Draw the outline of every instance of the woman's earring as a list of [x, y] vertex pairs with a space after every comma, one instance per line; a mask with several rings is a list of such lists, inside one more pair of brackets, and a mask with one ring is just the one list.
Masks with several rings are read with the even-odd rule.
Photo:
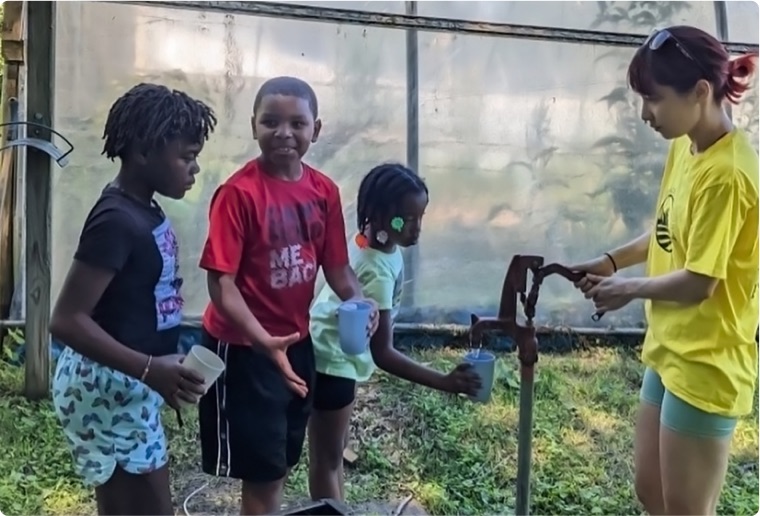
[[386, 231], [382, 230], [381, 230], [376, 233], [375, 238], [378, 242], [382, 245], [386, 244], [388, 240], [388, 235]]
[[391, 221], [391, 226], [395, 231], [400, 232], [403, 230], [404, 224], [404, 219], [400, 217], [394, 217]]

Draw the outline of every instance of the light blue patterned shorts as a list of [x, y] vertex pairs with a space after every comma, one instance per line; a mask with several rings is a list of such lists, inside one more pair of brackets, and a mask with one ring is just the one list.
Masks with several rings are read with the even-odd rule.
[[101, 365], [81, 355], [67, 347], [58, 359], [53, 382], [53, 403], [73, 456], [76, 470], [87, 486], [95, 487], [103, 484], [109, 480], [117, 465], [129, 473], [146, 474], [162, 467], [168, 462], [168, 451], [165, 433], [160, 418], [160, 410], [164, 398], [143, 383], [122, 373]]

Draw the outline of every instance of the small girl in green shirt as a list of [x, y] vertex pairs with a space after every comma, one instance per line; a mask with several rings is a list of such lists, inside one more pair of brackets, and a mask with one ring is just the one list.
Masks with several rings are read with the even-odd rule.
[[397, 377], [438, 390], [454, 393], [474, 394], [480, 388], [480, 379], [468, 364], [461, 364], [447, 374], [425, 367], [393, 348], [393, 321], [398, 313], [404, 276], [401, 248], [415, 245], [419, 240], [423, 216], [429, 200], [426, 184], [414, 172], [400, 164], [383, 164], [372, 169], [363, 179], [359, 189], [357, 204], [358, 233], [354, 241], [349, 243], [350, 264], [356, 273], [365, 297], [373, 299], [379, 307], [379, 326], [366, 353], [354, 356], [344, 354], [339, 343], [336, 312], [341, 300], [328, 286], [324, 287], [312, 306], [310, 328], [315, 354], [317, 377], [314, 387], [314, 405], [308, 428], [310, 461], [309, 483], [311, 499], [331, 498], [343, 501], [343, 453], [354, 402], [357, 382], [365, 382], [370, 378], [376, 366]]

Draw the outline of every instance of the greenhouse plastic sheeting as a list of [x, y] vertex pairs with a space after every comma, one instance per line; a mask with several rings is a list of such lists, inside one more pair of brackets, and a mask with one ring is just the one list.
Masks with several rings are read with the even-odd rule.
[[[419, 172], [430, 186], [430, 202], [419, 247], [417, 266], [406, 285], [414, 302], [402, 310], [402, 322], [468, 323], [469, 312], [494, 313], [510, 256], [517, 254], [543, 254], [548, 260], [570, 263], [589, 258], [639, 235], [650, 226], [667, 143], [639, 121], [639, 104], [625, 85], [625, 69], [634, 49], [585, 44], [419, 32]], [[256, 90], [267, 77], [292, 74], [310, 82], [318, 95], [324, 131], [305, 159], [332, 177], [341, 188], [348, 230], [354, 232], [355, 197], [360, 179], [375, 163], [406, 159], [406, 68], [405, 31], [109, 3], [63, 2], [56, 4], [57, 22], [55, 125], [77, 147], [65, 172], [54, 175], [53, 252], [53, 296], [57, 294], [71, 259], [85, 216], [105, 184], [115, 175], [118, 166], [101, 156], [103, 125], [112, 101], [136, 83], [149, 80], [182, 89], [214, 106], [220, 124], [200, 157], [202, 170], [195, 187], [183, 201], [161, 201], [174, 222], [180, 240], [186, 314], [201, 314], [207, 301], [204, 273], [197, 266], [206, 231], [209, 200], [216, 186], [258, 151], [250, 133], [251, 107]], [[669, 23], [691, 23], [714, 33], [715, 16], [712, 2], [420, 2], [419, 14], [563, 27], [641, 33]], [[538, 322], [551, 325], [590, 326], [592, 307], [564, 279], [548, 278], [544, 285], [538, 307]], [[608, 316], [599, 324], [634, 327], [642, 325], [642, 306], [636, 303]], [[757, 41], [757, 27], [729, 2], [729, 32], [737, 24], [738, 40]], [[740, 125], [757, 132], [757, 91], [749, 103], [733, 110]], [[403, 2], [384, 2], [380, 11], [403, 13]], [[368, 9], [369, 2], [340, 2], [340, 7]]]

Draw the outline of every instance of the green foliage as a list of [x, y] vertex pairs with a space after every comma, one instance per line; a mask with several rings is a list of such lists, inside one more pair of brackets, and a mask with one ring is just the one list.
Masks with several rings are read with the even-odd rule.
[[[621, 83], [598, 101], [605, 103], [617, 121], [614, 133], [600, 139], [593, 145], [592, 150], [600, 151], [598, 159], [601, 165], [607, 172], [606, 178], [597, 191], [592, 194], [592, 198], [610, 194], [616, 217], [621, 217], [631, 237], [641, 234], [650, 222], [659, 188], [667, 150], [667, 142], [640, 120], [639, 106], [634, 94], [629, 90], [626, 80], [628, 62], [631, 56], [630, 50], [612, 49], [599, 56], [596, 62], [606, 64], [615, 63]], [[688, 2], [654, 2], [650, 1], [610, 2], [597, 2], [598, 14], [591, 28], [605, 24], [625, 23], [637, 33], [647, 34], [655, 27], [669, 24], [691, 8]]]
[[[636, 502], [632, 484], [632, 440], [633, 422], [642, 367], [636, 359], [624, 353], [611, 350], [597, 350], [571, 356], [542, 355], [538, 372], [534, 418], [532, 509], [533, 514], [638, 514], [641, 510]], [[386, 461], [398, 456], [395, 477], [413, 491], [432, 514], [459, 514], [508, 513], [513, 510], [516, 461], [518, 402], [516, 361], [510, 357], [502, 359], [502, 371], [494, 399], [489, 405], [476, 405], [460, 400], [447, 400], [435, 392], [384, 377], [381, 384], [381, 414], [388, 413], [388, 419], [395, 421], [394, 430], [370, 440]], [[742, 421], [734, 443], [734, 452], [719, 514], [751, 514], [757, 511], [757, 475], [753, 468], [757, 463], [757, 415]], [[425, 355], [439, 367], [451, 367], [455, 356], [438, 353]]]
[[[597, 100], [607, 107], [614, 122], [611, 132], [588, 147], [581, 134], [550, 134], [551, 117], [561, 117], [548, 94], [525, 120], [515, 121], [506, 110], [502, 126], [525, 127], [525, 139], [494, 142], [487, 133], [492, 95], [511, 95], [516, 103], [528, 84], [509, 68], [516, 61], [504, 45], [474, 38], [433, 38], [420, 34], [421, 58], [436, 62], [422, 63], [420, 171], [431, 188], [431, 203], [419, 252], [420, 262], [409, 289], [416, 286], [417, 311], [410, 309], [407, 322], [462, 320], [455, 312], [494, 308], [498, 294], [493, 280], [501, 281], [508, 257], [518, 251], [539, 253], [554, 261], [577, 262], [640, 234], [651, 219], [668, 143], [639, 120], [639, 104], [625, 83], [625, 69], [632, 50], [602, 47], [590, 79], [573, 86], [550, 73], [557, 96], [579, 101], [578, 131], [584, 131], [584, 94], [613, 70], [617, 84]], [[188, 75], [180, 70], [165, 70], [142, 76], [128, 65], [118, 81], [86, 107], [87, 118], [61, 117], [55, 122], [77, 145], [70, 166], [55, 176], [54, 229], [54, 288], [63, 280], [86, 211], [117, 168], [100, 156], [102, 126], [112, 100], [138, 80], [156, 81], [185, 90], [216, 107], [221, 124], [201, 156], [202, 171], [194, 188], [182, 202], [161, 201], [174, 222], [182, 247], [181, 258], [187, 314], [200, 314], [207, 303], [205, 280], [196, 271], [207, 222], [208, 203], [215, 187], [258, 150], [248, 131], [248, 116], [255, 88], [264, 77], [245, 77], [236, 36], [236, 17], [224, 16], [225, 74]], [[403, 68], [402, 33], [397, 40], [361, 27], [334, 26], [336, 40], [327, 39], [322, 65], [334, 70], [334, 79], [314, 84], [322, 105], [324, 131], [306, 159], [329, 174], [340, 185], [348, 233], [353, 233], [355, 195], [362, 175], [378, 162], [405, 158], [405, 93], [400, 84]], [[692, 7], [689, 2], [598, 2], [598, 15], [592, 26], [646, 33], [653, 27], [682, 20]], [[549, 280], [539, 308], [539, 318], [550, 324], [586, 325], [588, 308], [570, 286]], [[605, 317], [605, 325], [638, 326], [642, 319], [640, 303]], [[757, 132], [757, 91], [739, 110], [739, 125]], [[288, 44], [274, 34], [261, 30], [255, 48], [264, 37], [285, 54], [302, 50], [299, 42]], [[521, 42], [519, 48], [552, 58], [550, 49], [571, 45]], [[64, 80], [70, 88], [87, 91], [82, 77], [73, 75]], [[303, 58], [317, 66], [318, 57], [308, 54]], [[431, 76], [441, 84], [430, 89]], [[568, 317], [568, 313], [583, 312], [578, 318]], [[513, 160], [502, 168], [502, 159]]]
[[595, 29], [605, 23], [616, 24], [623, 24], [635, 27], [638, 33], [647, 33], [656, 27], [671, 24], [692, 8], [687, 2], [631, 1], [627, 2], [605, 1], [597, 1], [598, 12], [597, 16], [590, 26], [591, 29]]
[[[351, 446], [360, 456], [354, 467], [347, 469], [347, 494], [350, 505], [358, 508], [371, 501], [389, 501], [411, 494], [433, 514], [508, 514], [514, 509], [515, 491], [519, 379], [514, 355], [501, 357], [493, 400], [488, 404], [474, 404], [464, 399], [446, 395], [381, 374], [360, 389], [351, 432]], [[564, 356], [543, 354], [538, 367], [534, 410], [532, 508], [533, 514], [640, 514], [632, 486], [632, 431], [642, 365], [626, 351], [598, 349]], [[96, 514], [91, 493], [83, 488], [73, 472], [71, 459], [50, 402], [28, 403], [19, 396], [22, 371], [0, 361], [0, 437], [4, 445], [0, 463], [0, 510], [7, 514]], [[756, 406], [752, 416], [741, 421], [735, 434], [728, 474], [718, 514], [754, 514], [758, 508], [758, 431]], [[185, 426], [178, 429], [174, 415], [167, 411], [164, 418], [171, 444], [175, 506], [180, 507], [186, 496], [210, 479], [200, 474], [197, 429], [193, 412], [187, 412]], [[238, 483], [212, 479], [208, 488], [188, 503], [191, 513], [235, 514], [238, 502]], [[291, 504], [306, 499], [307, 454], [291, 475], [286, 497]], [[441, 370], [451, 369], [461, 355], [461, 350], [440, 350], [413, 353], [417, 358]]]
[[[650, 222], [660, 184], [668, 143], [640, 120], [639, 104], [625, 82], [629, 50], [613, 49], [599, 56], [598, 62], [617, 63], [621, 83], [598, 101], [605, 103], [617, 120], [615, 132], [599, 140], [594, 144], [593, 149], [600, 151], [599, 161], [609, 173], [606, 180], [592, 197], [611, 194], [616, 215], [621, 217], [632, 236], [640, 234]], [[619, 2], [599, 1], [598, 14], [591, 28], [596, 28], [603, 24], [624, 24], [633, 28], [635, 33], [646, 34], [655, 28], [679, 23], [691, 8], [690, 2], [664, 2], [642, 1]], [[758, 120], [758, 98], [756, 83], [739, 109], [733, 107], [737, 125], [748, 132], [753, 142], [757, 142]]]
[[756, 76], [750, 90], [745, 95], [740, 105], [733, 107], [733, 118], [737, 126], [741, 128], [747, 132], [750, 142], [755, 146], [755, 150], [758, 151], [758, 131], [760, 127], [760, 106], [758, 94], [758, 78]]

